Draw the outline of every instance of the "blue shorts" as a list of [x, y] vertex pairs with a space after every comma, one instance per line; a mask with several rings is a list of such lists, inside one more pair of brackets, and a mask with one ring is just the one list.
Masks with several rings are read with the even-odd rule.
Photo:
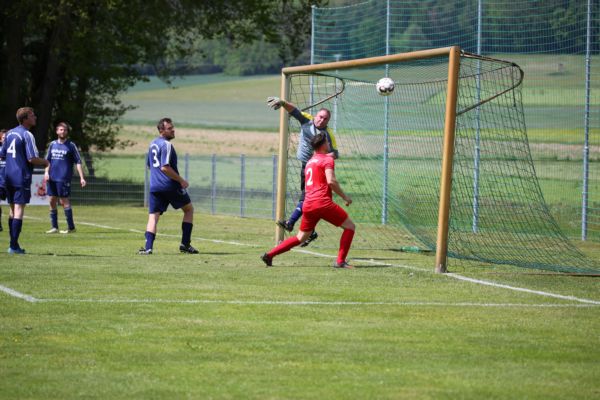
[[5, 187], [4, 186], [0, 186], [0, 200], [6, 200], [7, 196], [7, 192]]
[[7, 199], [8, 204], [29, 204], [31, 197], [31, 189], [30, 185], [21, 187], [14, 187], [10, 185], [6, 185]]
[[53, 181], [49, 179], [46, 183], [46, 195], [56, 197], [66, 198], [70, 197], [71, 191], [71, 182], [63, 181]]
[[166, 211], [170, 204], [174, 209], [178, 209], [192, 202], [185, 188], [171, 191], [150, 192], [149, 197], [149, 213], [152, 214], [158, 212], [162, 214]]

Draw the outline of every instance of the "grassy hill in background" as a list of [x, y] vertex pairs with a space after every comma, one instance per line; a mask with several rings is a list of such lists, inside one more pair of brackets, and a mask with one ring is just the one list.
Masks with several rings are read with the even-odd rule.
[[149, 81], [138, 84], [122, 97], [123, 102], [138, 107], [126, 114], [121, 121], [126, 125], [153, 125], [160, 117], [169, 116], [180, 126], [184, 126], [276, 131], [278, 127], [278, 113], [272, 111], [266, 107], [266, 97], [279, 94], [280, 79], [278, 75], [269, 76], [235, 77], [222, 74], [213, 74], [209, 75], [195, 75], [174, 79], [171, 87], [155, 77], [151, 77]]

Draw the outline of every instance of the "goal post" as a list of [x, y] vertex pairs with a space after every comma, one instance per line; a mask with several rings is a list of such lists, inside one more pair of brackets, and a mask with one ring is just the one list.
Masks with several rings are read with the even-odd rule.
[[[293, 103], [302, 111], [310, 111], [322, 106], [331, 110], [340, 157], [336, 161], [336, 176], [354, 200], [349, 212], [358, 228], [353, 249], [398, 250], [408, 246], [435, 252], [435, 272], [446, 273], [449, 258], [564, 272], [598, 273], [600, 266], [575, 247], [565, 236], [552, 216], [542, 194], [532, 159], [526, 130], [522, 99], [523, 71], [516, 63], [467, 53], [455, 46], [383, 56], [283, 68], [281, 76], [281, 98]], [[278, 178], [276, 218], [283, 219], [290, 214], [300, 197], [300, 170], [302, 163], [296, 156], [301, 125], [282, 108], [280, 114]], [[310, 245], [316, 248], [337, 248], [339, 235], [329, 224], [319, 224], [319, 240]], [[396, 82], [396, 90], [388, 97], [378, 94], [374, 86], [381, 77], [388, 76]], [[277, 226], [275, 238], [280, 241], [286, 233]]]
[[451, 191], [456, 119], [456, 114], [460, 60], [460, 49], [457, 47], [452, 47], [449, 52], [448, 71], [448, 85], [447, 89], [445, 114], [444, 131], [442, 154], [442, 166], [440, 182], [440, 197], [438, 217], [438, 226], [436, 246], [435, 267], [435, 271], [439, 273], [443, 273], [447, 272], [447, 254]]
[[[452, 163], [458, 84], [458, 74], [460, 58], [460, 50], [457, 46], [417, 51], [385, 56], [327, 63], [283, 68], [281, 82], [281, 99], [289, 100], [290, 75], [301, 74], [382, 65], [406, 61], [436, 57], [448, 56], [448, 82], [442, 163], [442, 173], [440, 181], [440, 194], [437, 241], [436, 250], [436, 272], [446, 272], [448, 224], [450, 205], [450, 196], [452, 177]], [[287, 174], [288, 134], [289, 118], [286, 111], [282, 106], [280, 114], [278, 177], [276, 219], [280, 220], [285, 218], [285, 203], [287, 188], [286, 182]], [[276, 232], [276, 241], [282, 240], [284, 233], [283, 229], [277, 225]]]

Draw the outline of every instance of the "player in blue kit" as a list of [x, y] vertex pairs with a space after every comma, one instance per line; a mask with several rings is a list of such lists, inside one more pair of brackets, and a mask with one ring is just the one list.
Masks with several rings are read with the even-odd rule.
[[174, 126], [170, 118], [162, 118], [157, 125], [159, 136], [150, 143], [147, 159], [147, 166], [150, 172], [149, 215], [145, 236], [146, 240], [145, 246], [137, 252], [141, 255], [148, 255], [153, 253], [153, 245], [156, 235], [159, 217], [166, 211], [170, 204], [175, 210], [181, 208], [184, 214], [182, 224], [182, 237], [179, 249], [181, 253], [198, 254], [198, 250], [191, 246], [191, 236], [193, 225], [193, 217], [194, 209], [186, 189], [189, 187], [189, 183], [179, 175], [177, 167], [177, 155], [173, 146], [170, 142], [175, 136]]
[[[6, 163], [4, 159], [0, 159], [0, 200], [6, 200], [6, 190], [4, 180], [4, 171]], [[4, 140], [7, 129], [0, 129], [0, 149]], [[0, 232], [3, 231], [2, 218], [2, 209], [0, 206]]]
[[8, 254], [25, 254], [25, 250], [21, 248], [18, 241], [23, 226], [24, 209], [30, 200], [33, 169], [33, 165], [48, 166], [48, 160], [39, 157], [33, 134], [29, 131], [36, 123], [36, 117], [33, 109], [29, 107], [18, 108], [16, 115], [19, 125], [8, 132], [0, 150], [0, 159], [5, 159], [5, 186], [7, 194], [7, 199], [11, 209], [9, 220], [10, 243]]
[[68, 227], [68, 229], [59, 231], [63, 234], [76, 232], [70, 200], [71, 185], [71, 181], [73, 173], [73, 166], [75, 163], [80, 179], [80, 184], [82, 188], [86, 186], [82, 166], [81, 158], [76, 145], [68, 139], [70, 127], [66, 122], [60, 122], [56, 127], [57, 140], [51, 142], [48, 148], [46, 159], [50, 163], [45, 171], [46, 191], [49, 197], [51, 229], [45, 233], [51, 234], [58, 233], [58, 219], [57, 204], [59, 199], [63, 207]]

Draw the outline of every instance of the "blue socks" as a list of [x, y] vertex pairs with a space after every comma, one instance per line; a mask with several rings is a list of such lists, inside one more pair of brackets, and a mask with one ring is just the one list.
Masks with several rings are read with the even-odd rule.
[[58, 213], [56, 209], [52, 210], [50, 210], [50, 214], [51, 226], [53, 228], [58, 229]]
[[64, 209], [64, 213], [67, 221], [68, 229], [70, 230], [74, 230], [75, 228], [73, 217], [73, 213], [71, 208], [70, 207]]
[[23, 221], [20, 219], [12, 219], [10, 224], [11, 228], [10, 235], [10, 248], [14, 250], [19, 249], [20, 247], [18, 241], [21, 232]]
[[303, 200], [299, 201], [296, 207], [292, 213], [288, 221], [289, 224], [293, 226], [300, 218], [302, 215]]
[[146, 242], [145, 245], [145, 249], [148, 250], [153, 249], [153, 245], [156, 235], [157, 234], [147, 231], [145, 233]]
[[186, 245], [184, 246], [189, 246], [191, 242], [191, 236], [193, 225], [192, 223], [186, 222], [182, 222], [182, 239], [181, 244]]

